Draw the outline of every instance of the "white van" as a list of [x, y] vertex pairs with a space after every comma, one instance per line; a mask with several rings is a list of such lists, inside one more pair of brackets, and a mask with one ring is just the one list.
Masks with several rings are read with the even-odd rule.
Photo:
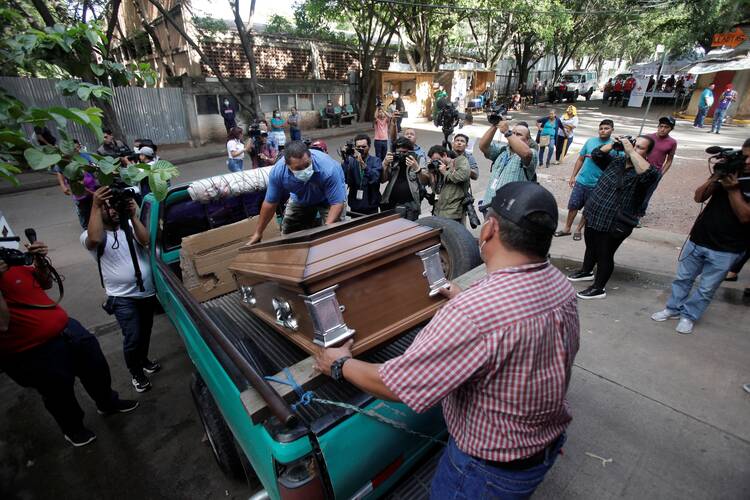
[[571, 70], [563, 73], [553, 89], [555, 101], [564, 99], [570, 102], [576, 101], [579, 96], [584, 96], [588, 102], [597, 86], [598, 76], [596, 71], [590, 70]]

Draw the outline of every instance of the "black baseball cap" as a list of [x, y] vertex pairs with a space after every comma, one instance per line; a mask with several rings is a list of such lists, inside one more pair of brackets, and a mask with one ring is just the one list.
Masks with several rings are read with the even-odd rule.
[[660, 118], [659, 119], [658, 123], [660, 124], [664, 124], [668, 125], [671, 129], [674, 129], [676, 122], [674, 118], [670, 116], [664, 116]]
[[[523, 228], [531, 231], [546, 232], [552, 233], [556, 230], [558, 218], [558, 207], [553, 195], [545, 188], [534, 182], [526, 182], [522, 181], [508, 183], [500, 187], [496, 192], [490, 204], [490, 208], [499, 216], [510, 221]], [[540, 224], [532, 221], [527, 218], [531, 214], [541, 212], [549, 215], [552, 220], [550, 224]]]

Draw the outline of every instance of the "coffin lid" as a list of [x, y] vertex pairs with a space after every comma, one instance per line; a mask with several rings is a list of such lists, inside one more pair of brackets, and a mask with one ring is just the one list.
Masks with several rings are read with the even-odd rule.
[[298, 232], [253, 245], [246, 245], [240, 249], [237, 257], [229, 264], [229, 269], [240, 275], [267, 279], [294, 284], [306, 284], [335, 274], [383, 255], [387, 255], [416, 242], [430, 239], [439, 234], [439, 230], [407, 220], [392, 212], [385, 212]]

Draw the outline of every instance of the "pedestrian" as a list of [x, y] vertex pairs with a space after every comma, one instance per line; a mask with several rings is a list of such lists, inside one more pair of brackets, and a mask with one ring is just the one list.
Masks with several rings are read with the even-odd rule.
[[[402, 132], [401, 125], [403, 118], [403, 114], [405, 110], [405, 105], [403, 100], [397, 91], [393, 91], [392, 96], [392, 101], [391, 103], [394, 109], [394, 113], [393, 114], [396, 118], [396, 130], [398, 134]], [[437, 106], [434, 106], [433, 111], [433, 116], [437, 111]], [[437, 94], [442, 95], [439, 88]]]
[[[547, 117], [537, 119], [537, 127], [538, 129], [536, 141], [539, 146], [539, 168], [544, 163], [548, 169], [555, 150], [555, 146], [559, 135], [564, 135], [565, 132], [561, 120], [556, 116], [556, 112], [551, 109]], [[545, 149], [547, 150], [546, 163], [545, 161]]]
[[253, 147], [253, 141], [249, 139], [245, 145], [242, 142], [243, 133], [240, 127], [235, 127], [231, 129], [227, 138], [227, 153], [228, 157], [227, 162], [227, 167], [230, 172], [239, 172], [243, 170], [243, 164], [245, 153], [252, 151]]
[[[533, 142], [527, 125], [517, 124], [511, 129], [507, 120], [502, 119], [496, 124], [490, 124], [488, 129], [478, 142], [478, 146], [483, 155], [492, 162], [489, 182], [481, 206], [488, 206], [494, 197], [497, 190], [504, 185], [510, 182], [521, 181], [532, 181], [536, 179], [536, 169], [538, 162], [537, 150], [530, 146]], [[508, 142], [504, 145], [498, 141], [493, 141], [494, 134], [498, 131]]]
[[622, 98], [623, 88], [623, 82], [619, 77], [615, 82], [613, 86], [612, 92], [612, 96], [609, 105], [610, 107], [619, 103]]
[[279, 154], [278, 150], [270, 140], [271, 136], [266, 132], [261, 132], [257, 142], [253, 141], [253, 149], [251, 153], [252, 168], [255, 169], [273, 165], [276, 161]]
[[613, 86], [612, 78], [609, 78], [607, 82], [605, 84], [603, 88], [603, 102], [608, 102], [611, 97]]
[[375, 156], [383, 161], [388, 151], [388, 129], [391, 117], [384, 109], [383, 106], [378, 106], [375, 113], [373, 124], [374, 130], [374, 138]]
[[646, 192], [644, 197], [643, 202], [636, 215], [640, 219], [645, 215], [651, 198], [657, 187], [660, 181], [671, 167], [676, 153], [677, 145], [677, 140], [673, 138], [670, 134], [676, 123], [675, 119], [670, 116], [664, 116], [659, 119], [659, 123], [656, 133], [648, 134], [654, 141], [654, 147], [648, 158], [648, 162], [656, 168], [658, 175], [656, 182], [652, 183]]
[[737, 98], [737, 93], [730, 82], [722, 93], [719, 98], [719, 102], [714, 112], [712, 127], [710, 131], [719, 135], [722, 124], [731, 105]]
[[103, 129], [103, 142], [96, 151], [96, 153], [103, 156], [107, 156], [115, 158], [126, 158], [125, 152], [129, 152], [129, 147], [122, 141], [114, 138], [113, 131], [110, 129]]
[[[148, 255], [149, 233], [140, 220], [135, 200], [115, 200], [109, 186], [101, 186], [94, 194], [88, 229], [81, 234], [80, 241], [96, 261], [99, 270], [100, 282], [106, 291], [107, 297], [104, 307], [107, 312], [114, 315], [122, 331], [123, 337], [123, 353], [126, 365], [132, 377], [131, 383], [137, 392], [144, 392], [152, 388], [148, 376], [160, 370], [162, 365], [148, 358], [154, 314], [157, 304]], [[126, 224], [132, 235], [133, 255], [125, 232], [122, 227]], [[116, 204], [128, 202], [125, 212]]]
[[537, 77], [534, 81], [532, 89], [532, 93], [533, 103], [535, 105], [537, 105], [539, 101], [539, 97], [541, 92], [541, 83], [539, 78]]
[[569, 105], [561, 118], [562, 128], [558, 133], [555, 150], [555, 159], [554, 164], [558, 164], [564, 159], [571, 144], [573, 143], [575, 130], [577, 128], [579, 121], [577, 114], [577, 108], [573, 105]]
[[107, 361], [96, 338], [75, 319], [69, 317], [65, 310], [49, 298], [45, 291], [54, 285], [47, 255], [47, 246], [40, 240], [28, 246], [27, 251], [34, 256], [33, 266], [10, 266], [0, 257], [0, 369], [21, 386], [35, 389], [41, 396], [45, 407], [55, 420], [67, 441], [75, 447], [85, 446], [96, 439], [96, 435], [83, 424], [84, 413], [75, 396], [75, 377], [79, 378], [85, 390], [94, 401], [99, 414], [126, 413], [138, 408], [138, 402], [121, 399], [111, 387], [111, 376]]
[[622, 107], [626, 107], [627, 103], [628, 103], [633, 90], [636, 84], [636, 79], [631, 74], [625, 81], [623, 87], [623, 95], [624, 95], [622, 103]]
[[228, 134], [233, 128], [237, 127], [236, 118], [236, 112], [234, 108], [230, 103], [229, 98], [224, 98], [221, 106], [220, 113], [223, 119], [226, 130]]
[[[84, 170], [82, 178], [80, 182], [81, 190], [78, 194], [72, 191], [69, 180], [58, 170], [57, 175], [61, 190], [66, 196], [72, 196], [75, 204], [78, 219], [82, 229], [86, 229], [91, 209], [92, 198], [92, 194], [99, 186], [95, 176], [91, 173]], [[83, 147], [77, 139], [73, 139], [74, 149], [74, 153], [90, 165], [94, 165], [93, 157], [88, 153], [83, 150]]]
[[626, 156], [614, 158], [608, 154], [615, 144], [605, 144], [592, 152], [592, 159], [595, 165], [603, 170], [599, 179], [584, 208], [586, 223], [584, 234], [586, 248], [582, 268], [567, 277], [572, 282], [593, 281], [592, 285], [576, 294], [579, 299], [606, 299], [606, 285], [614, 269], [614, 255], [621, 244], [632, 232], [637, 223], [634, 215], [642, 201], [639, 195], [652, 183], [656, 181], [657, 175], [656, 169], [648, 164], [647, 157], [653, 148], [654, 140], [646, 136], [638, 136], [632, 144], [628, 137], [617, 137], [614, 142], [622, 147]]
[[284, 129], [287, 125], [286, 121], [281, 115], [280, 111], [277, 108], [273, 113], [270, 123], [271, 127], [270, 135], [274, 137], [276, 144], [277, 151], [283, 151], [286, 141], [286, 137]]
[[300, 116], [298, 112], [296, 107], [291, 107], [290, 113], [287, 119], [289, 125], [290, 133], [290, 137], [292, 141], [298, 141], [302, 139], [301, 130]]
[[696, 128], [704, 128], [704, 121], [707, 114], [714, 101], [714, 97], [713, 93], [715, 86], [713, 82], [701, 92], [698, 103], [698, 109], [693, 126]]
[[536, 183], [516, 182], [503, 185], [492, 200], [479, 236], [481, 253], [488, 275], [463, 292], [454, 282], [440, 292], [450, 298], [402, 355], [378, 365], [352, 358], [352, 339], [342, 347], [321, 349], [315, 354], [316, 369], [338, 381], [346, 381], [380, 399], [399, 402], [420, 414], [441, 403], [449, 439], [432, 479], [430, 498], [434, 500], [461, 498], [530, 498], [555, 462], [566, 439], [565, 431], [572, 419], [565, 396], [570, 383], [572, 367], [579, 347], [579, 322], [574, 290], [547, 258], [557, 219], [557, 208], [553, 195]]
[[339, 221], [343, 215], [346, 198], [346, 185], [341, 165], [328, 155], [320, 151], [310, 149], [301, 141], [294, 141], [287, 145], [281, 159], [275, 163], [268, 177], [265, 198], [261, 207], [255, 232], [251, 237], [248, 244], [252, 244], [261, 241], [262, 235], [267, 226], [275, 216], [278, 203], [289, 195], [282, 221], [282, 234], [288, 234], [302, 230], [330, 224]]
[[[568, 182], [569, 186], [572, 190], [567, 207], [568, 211], [565, 224], [562, 230], [555, 232], [555, 237], [569, 236], [578, 211], [584, 207], [590, 195], [593, 191], [602, 173], [602, 169], [596, 166], [591, 157], [593, 151], [602, 146], [613, 142], [611, 137], [614, 130], [614, 124], [612, 120], [606, 119], [600, 122], [598, 130], [598, 136], [587, 140], [581, 149]], [[578, 241], [582, 240], [582, 230], [585, 225], [585, 218], [583, 215], [573, 235], [573, 240]], [[610, 148], [609, 154], [614, 157], [621, 153]]]
[[[382, 196], [382, 210], [395, 210], [401, 213], [404, 218], [414, 221], [421, 215], [421, 204], [423, 196], [424, 188], [430, 182], [430, 178], [419, 153], [415, 149], [416, 133], [408, 134], [413, 129], [406, 129], [404, 136], [396, 138], [393, 142], [394, 151], [387, 154], [383, 163], [381, 178], [381, 183], [387, 183]], [[392, 127], [391, 131], [395, 131], [395, 127]]]
[[[698, 204], [708, 202], [700, 213], [691, 230], [689, 239], [685, 244], [680, 255], [676, 279], [672, 282], [671, 292], [664, 309], [653, 314], [650, 318], [659, 322], [671, 319], [679, 319], [676, 331], [682, 334], [691, 334], [695, 324], [704, 314], [718, 288], [732, 266], [750, 246], [750, 197], [741, 191], [737, 174], [721, 175], [715, 171], [707, 181], [696, 189], [694, 199]], [[744, 157], [744, 175], [750, 174], [750, 138], [744, 142], [742, 149]], [[693, 290], [698, 275], [700, 280]]]

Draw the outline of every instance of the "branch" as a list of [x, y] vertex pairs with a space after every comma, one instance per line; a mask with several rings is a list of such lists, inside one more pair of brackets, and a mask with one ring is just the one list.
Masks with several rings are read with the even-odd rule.
[[31, 0], [32, 5], [36, 8], [43, 20], [46, 26], [51, 27], [55, 26], [55, 20], [46, 4], [45, 4], [43, 0]]
[[108, 20], [107, 26], [106, 37], [106, 44], [105, 46], [106, 52], [108, 55], [112, 42], [112, 38], [114, 33], [115, 27], [118, 21], [118, 16], [121, 0], [112, 0], [112, 11]]

